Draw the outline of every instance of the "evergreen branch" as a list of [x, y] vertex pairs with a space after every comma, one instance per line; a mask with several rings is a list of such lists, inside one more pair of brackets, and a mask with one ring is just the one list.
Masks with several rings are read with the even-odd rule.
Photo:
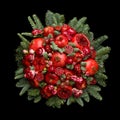
[[80, 96], [87, 102], [91, 101], [90, 100], [89, 94], [84, 90], [84, 93]]
[[36, 103], [37, 103], [42, 99], [41, 96], [36, 96], [38, 97], [35, 97], [33, 102]]
[[32, 88], [28, 90], [28, 96], [30, 96], [35, 97], [40, 95], [40, 90], [38, 89], [34, 89]]
[[96, 51], [96, 56], [101, 56], [109, 53], [111, 49], [110, 47], [106, 46], [107, 47], [102, 47], [102, 48]]
[[49, 10], [48, 10], [45, 17], [46, 25], [48, 26], [52, 26], [57, 25], [57, 21], [55, 17], [54, 13]]
[[21, 75], [17, 75], [13, 78], [15, 79], [19, 79], [24, 77], [24, 74], [19, 74]]
[[96, 61], [101, 62], [101, 61], [104, 62], [107, 58], [108, 60], [109, 54], [107, 54], [100, 56], [96, 56], [96, 59], [95, 57]]
[[106, 35], [102, 35], [104, 36], [101, 36], [93, 41], [91, 44], [93, 46], [94, 46], [95, 49], [99, 47], [104, 41], [108, 39], [108, 36]]
[[29, 41], [19, 33], [17, 34], [24, 43], [29, 44]]
[[78, 31], [79, 29], [79, 27], [80, 29], [82, 25], [86, 22], [87, 18], [88, 17], [82, 17], [81, 20], [80, 18], [74, 28]]
[[87, 34], [89, 32], [90, 28], [88, 24], [85, 24], [82, 29], [82, 33]]
[[55, 13], [54, 15], [56, 19], [57, 23], [57, 25], [62, 25], [65, 21], [64, 15], [60, 15], [59, 13]]
[[73, 19], [69, 21], [68, 25], [69, 25], [73, 28], [75, 28], [76, 22], [77, 24], [77, 18], [75, 16]]
[[96, 79], [98, 84], [104, 87], [106, 87], [106, 85], [107, 85], [105, 80], [108, 79], [107, 75], [103, 74], [104, 73], [97, 72], [95, 76]]
[[29, 88], [30, 88], [30, 84], [25, 84], [23, 88], [21, 90], [19, 94], [21, 96], [25, 93], [26, 93]]
[[39, 29], [43, 29], [44, 28], [40, 20], [35, 13], [33, 16], [33, 18], [36, 24], [36, 27]]
[[83, 100], [79, 97], [80, 98], [75, 98], [76, 102], [83, 107], [84, 105], [84, 104]]
[[54, 96], [50, 98], [46, 101], [46, 105], [54, 108], [56, 107], [57, 108], [61, 108], [61, 105], [63, 105], [65, 101], [64, 99], [61, 99], [56, 96]]
[[32, 33], [28, 32], [24, 32], [22, 33], [21, 34], [21, 35], [31, 37], [33, 37]]
[[98, 93], [100, 92], [98, 91], [92, 87], [88, 86], [87, 89], [87, 91], [90, 95], [99, 100], [102, 100], [102, 96]]
[[16, 87], [23, 87], [27, 84], [29, 84], [29, 82], [24, 78], [20, 79], [16, 84]]
[[93, 41], [94, 37], [94, 33], [93, 32], [89, 32], [86, 34], [90, 41], [91, 43]]
[[16, 76], [20, 74], [23, 74], [23, 68], [18, 68], [15, 72], [15, 74]]
[[28, 20], [32, 28], [32, 29], [36, 29], [38, 27], [36, 25], [30, 16], [28, 16]]
[[101, 91], [101, 88], [97, 85], [88, 85], [88, 87], [87, 88], [91, 90], [97, 91]]
[[66, 103], [68, 106], [73, 103], [75, 102], [75, 100], [73, 96], [72, 96], [68, 98]]

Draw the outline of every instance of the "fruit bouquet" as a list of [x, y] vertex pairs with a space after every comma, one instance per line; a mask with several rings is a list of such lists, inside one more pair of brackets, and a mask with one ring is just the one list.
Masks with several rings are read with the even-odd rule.
[[107, 77], [104, 65], [105, 60], [109, 57], [110, 47], [108, 46], [103, 46], [102, 43], [108, 38], [106, 34], [97, 38], [94, 38], [94, 34], [90, 30], [89, 26], [86, 22], [87, 18], [85, 17], [80, 18], [79, 20], [75, 17], [66, 24], [64, 16], [58, 13], [54, 13], [48, 10], [45, 15], [45, 25], [44, 27], [37, 15], [33, 13], [32, 17], [28, 15], [28, 20], [32, 28], [30, 32], [17, 33], [21, 40], [20, 45], [17, 47], [15, 57], [16, 55], [17, 68], [15, 72], [16, 86], [21, 88], [19, 95], [27, 94], [27, 100], [31, 100], [35, 103], [40, 102], [40, 100], [44, 99], [47, 106], [55, 108], [61, 108], [62, 104], [70, 105], [73, 103], [77, 103], [81, 106], [84, 106], [84, 102], [90, 102], [90, 95], [99, 100], [102, 100], [102, 96], [100, 95], [101, 87], [106, 87], [106, 81]]

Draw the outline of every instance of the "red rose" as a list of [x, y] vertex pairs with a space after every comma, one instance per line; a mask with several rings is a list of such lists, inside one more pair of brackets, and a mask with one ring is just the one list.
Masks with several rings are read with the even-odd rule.
[[41, 91], [41, 95], [45, 98], [47, 98], [51, 97], [51, 96], [56, 94], [57, 92], [57, 91], [53, 85], [47, 85], [44, 87], [43, 88]]
[[45, 80], [48, 84], [52, 84], [53, 85], [57, 84], [57, 83], [59, 79], [59, 78], [56, 74], [52, 73], [47, 73], [45, 76]]
[[61, 87], [60, 85], [57, 90], [57, 94], [60, 98], [65, 99], [69, 98], [72, 94], [72, 87], [70, 86], [64, 85], [66, 86]]

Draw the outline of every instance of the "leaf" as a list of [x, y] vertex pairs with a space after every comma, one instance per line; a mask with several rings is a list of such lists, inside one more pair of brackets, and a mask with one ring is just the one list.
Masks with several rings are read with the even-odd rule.
[[107, 47], [102, 47], [102, 48], [96, 51], [96, 56], [101, 56], [109, 53], [111, 49], [110, 47], [106, 46]]
[[61, 105], [63, 105], [65, 101], [64, 99], [61, 99], [56, 96], [54, 96], [50, 98], [46, 101], [46, 105], [54, 108], [56, 107], [57, 108], [61, 108]]
[[24, 78], [20, 79], [16, 84], [16, 87], [23, 87], [27, 84], [29, 84], [29, 82]]
[[19, 94], [21, 97], [25, 92], [26, 94], [26, 91], [30, 88], [30, 84], [25, 84], [23, 88], [21, 90]]
[[32, 29], [36, 29], [38, 27], [36, 25], [30, 16], [28, 16], [28, 20], [32, 28]]
[[75, 31], [79, 31], [79, 30], [82, 26], [83, 24], [84, 26], [85, 21], [86, 23], [87, 17], [82, 17], [81, 20], [80, 18], [74, 28], [77, 30]]
[[89, 84], [88, 89], [91, 89], [95, 91], [101, 91], [101, 88], [97, 85], [90, 85]]
[[34, 103], [38, 103], [41, 99], [41, 96], [36, 97], [34, 99]]
[[55, 17], [57, 22], [57, 25], [62, 25], [65, 21], [64, 15], [60, 15], [59, 13], [55, 13]]
[[69, 25], [73, 28], [74, 28], [77, 22], [77, 18], [75, 16], [73, 19], [69, 21], [68, 25]]
[[91, 44], [94, 38], [94, 33], [93, 32], [89, 32], [86, 34], [89, 39], [91, 42]]
[[21, 34], [21, 35], [31, 37], [33, 37], [32, 33], [28, 32], [24, 32], [22, 33]]
[[75, 100], [73, 96], [72, 96], [69, 98], [68, 99], [66, 104], [69, 105], [73, 103], [74, 101], [75, 103]]
[[43, 29], [44, 28], [40, 20], [35, 13], [34, 15], [33, 13], [33, 18], [36, 24], [36, 27], [39, 29]]
[[89, 25], [87, 24], [85, 24], [82, 29], [82, 33], [87, 34], [90, 29]]
[[32, 96], [28, 96], [28, 98], [27, 96], [28, 100], [33, 100], [35, 98]]
[[77, 98], [75, 99], [77, 103], [83, 107], [84, 105], [83, 100], [81, 98]]
[[90, 95], [99, 100], [102, 100], [102, 96], [100, 95], [98, 91], [97, 91], [91, 87], [92, 88], [88, 87], [87, 86], [87, 91]]
[[24, 77], [24, 74], [19, 74], [21, 75], [17, 75], [13, 78], [15, 79], [19, 79]]
[[108, 39], [108, 36], [106, 35], [102, 35], [104, 36], [101, 36], [93, 41], [91, 44], [91, 45], [95, 47], [95, 49], [99, 47], [104, 41]]
[[47, 26], [50, 26], [57, 25], [57, 21], [54, 15], [54, 13], [49, 10], [48, 10], [45, 17], [45, 21]]
[[17, 34], [20, 38], [25, 44], [29, 45], [30, 42], [23, 36], [19, 33]]
[[23, 68], [18, 68], [15, 72], [15, 74], [16, 76], [23, 73]]
[[84, 92], [81, 96], [86, 102], [89, 102], [90, 100], [89, 94], [85, 91]]
[[34, 88], [28, 90], [28, 96], [30, 96], [35, 97], [40, 95], [40, 90], [38, 89], [32, 89]]

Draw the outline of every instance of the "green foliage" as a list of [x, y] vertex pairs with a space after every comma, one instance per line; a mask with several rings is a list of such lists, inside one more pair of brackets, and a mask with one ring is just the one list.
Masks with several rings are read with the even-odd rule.
[[63, 105], [65, 101], [64, 99], [61, 99], [56, 96], [54, 96], [50, 98], [46, 101], [46, 105], [54, 108], [61, 108], [61, 105]]
[[73, 18], [73, 19], [69, 21], [68, 25], [69, 25], [73, 28], [75, 28], [75, 26], [78, 21], [76, 17]]
[[97, 50], [96, 56], [99, 57], [97, 56], [101, 56], [109, 53], [111, 49], [111, 48], [107, 46], [105, 47], [100, 48], [102, 49]]
[[87, 88], [86, 88], [88, 93], [95, 98], [99, 100], [102, 100], [102, 97], [99, 92], [101, 90], [100, 87], [92, 85], [88, 85]]
[[83, 107], [84, 105], [84, 103], [82, 99], [81, 98], [80, 96], [79, 98], [75, 98], [76, 102], [81, 106]]
[[16, 87], [25, 87], [23, 86], [30, 83], [24, 78], [23, 78], [19, 79], [20, 80], [16, 83]]
[[34, 37], [33, 36], [31, 32], [24, 32], [22, 33], [21, 34], [21, 35], [30, 37]]
[[33, 100], [34, 103], [38, 103], [41, 99], [40, 90], [35, 88], [33, 88], [35, 89], [31, 88], [28, 90], [28, 100]]
[[34, 20], [34, 22], [36, 25], [37, 29], [43, 29], [44, 27], [41, 22], [37, 15], [36, 14], [32, 14], [34, 15], [32, 16]]
[[108, 36], [106, 35], [102, 35], [104, 36], [101, 36], [94, 40], [91, 44], [93, 46], [94, 46], [95, 49], [98, 49], [103, 42], [108, 39]]
[[18, 75], [17, 75], [13, 78], [16, 79], [20, 79], [24, 77], [24, 74], [20, 74]]
[[43, 26], [40, 20], [37, 16], [38, 15], [33, 14], [32, 18], [33, 16], [33, 20], [30, 15], [29, 17], [28, 15], [28, 20], [33, 30], [34, 29], [43, 29]]
[[26, 93], [29, 88], [30, 88], [30, 84], [24, 84], [24, 85], [19, 94], [21, 96], [25, 93]]
[[23, 70], [25, 69], [21, 68], [18, 68], [15, 72], [15, 76], [22, 74], [23, 74]]
[[81, 98], [82, 98], [87, 102], [91, 101], [90, 100], [90, 98], [88, 93], [85, 89], [84, 92], [81, 96]]
[[104, 74], [100, 72], [97, 72], [95, 76], [96, 79], [98, 84], [104, 87], [106, 87], [106, 79], [108, 79], [107, 75]]
[[75, 98], [72, 96], [68, 98], [66, 104], [69, 105], [70, 105], [75, 102]]
[[57, 13], [54, 13], [49, 10], [48, 10], [46, 14], [45, 20], [46, 22], [46, 26], [53, 26], [62, 25], [64, 23], [65, 19], [64, 20], [64, 15], [61, 15]]

